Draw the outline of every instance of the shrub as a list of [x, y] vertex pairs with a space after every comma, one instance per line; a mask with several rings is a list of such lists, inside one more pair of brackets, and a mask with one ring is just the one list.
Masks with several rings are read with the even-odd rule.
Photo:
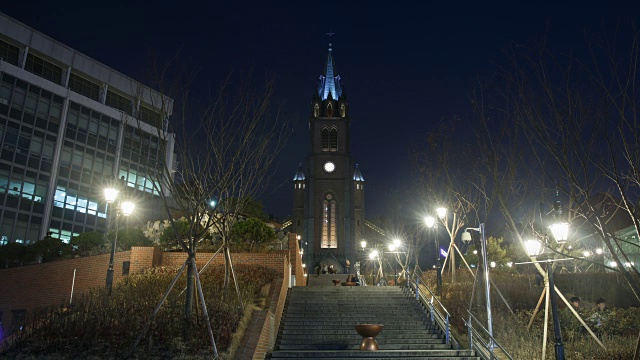
[[[10, 357], [50, 355], [54, 352], [66, 358], [85, 358], [93, 356], [101, 358], [123, 358], [142, 329], [177, 272], [177, 268], [153, 268], [143, 274], [128, 276], [114, 286], [112, 295], [108, 296], [104, 289], [96, 289], [69, 307], [44, 309], [30, 314], [26, 330], [18, 334], [11, 347], [3, 354]], [[194, 308], [194, 315], [188, 321], [192, 322], [192, 335], [188, 342], [183, 342], [182, 335], [184, 296], [180, 291], [186, 287], [186, 272], [181, 277], [160, 310], [147, 335], [138, 347], [136, 357], [141, 358], [171, 358], [179, 355], [203, 356], [212, 354], [207, 331], [199, 302]], [[224, 267], [213, 266], [206, 269], [201, 276], [208, 311], [217, 347], [220, 352], [226, 350], [243, 314], [233, 286], [223, 290]], [[274, 270], [262, 267], [237, 265], [235, 269], [245, 303], [257, 302], [260, 295], [260, 288], [277, 277]]]

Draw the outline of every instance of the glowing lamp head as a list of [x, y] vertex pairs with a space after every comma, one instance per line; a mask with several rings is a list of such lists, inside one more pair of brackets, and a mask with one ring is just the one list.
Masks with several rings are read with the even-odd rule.
[[364, 249], [366, 248], [367, 242], [363, 240], [360, 242], [362, 248]]
[[114, 188], [106, 188], [104, 191], [105, 198], [107, 202], [107, 203], [111, 204], [115, 202], [116, 199], [118, 194], [118, 190]]
[[428, 228], [432, 228], [435, 226], [436, 220], [433, 216], [426, 216], [424, 220], [426, 225]]
[[372, 260], [377, 258], [378, 256], [378, 252], [377, 250], [373, 250], [369, 255], [369, 258], [372, 259]]
[[542, 253], [543, 249], [542, 243], [540, 241], [536, 240], [526, 240], [524, 243], [526, 249], [529, 256], [533, 258], [537, 257], [538, 256]]
[[553, 235], [553, 236], [559, 244], [565, 243], [567, 241], [568, 237], [569, 228], [569, 224], [565, 222], [561, 222], [551, 225], [550, 228]]
[[127, 201], [125, 201], [121, 203], [121, 209], [122, 213], [124, 216], [128, 216], [131, 215], [134, 209], [135, 205], [133, 202]]
[[436, 209], [436, 212], [438, 216], [440, 219], [444, 219], [446, 215], [447, 211], [447, 209], [443, 207], [440, 207]]
[[392, 243], [393, 244], [389, 244], [388, 247], [389, 251], [394, 251], [396, 250], [396, 246]]

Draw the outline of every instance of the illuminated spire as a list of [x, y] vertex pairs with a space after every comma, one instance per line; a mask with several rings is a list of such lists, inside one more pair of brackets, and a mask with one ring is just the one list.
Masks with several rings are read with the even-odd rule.
[[299, 168], [296, 173], [293, 180], [296, 181], [301, 181], [305, 180], [305, 177], [302, 166], [304, 164], [300, 163], [299, 166]]
[[359, 169], [358, 164], [356, 164], [355, 167], [353, 178], [354, 181], [360, 181], [364, 182], [364, 179], [362, 174], [360, 170]]
[[326, 100], [329, 96], [330, 93], [333, 100], [338, 100], [342, 95], [342, 88], [340, 82], [341, 80], [339, 75], [335, 77], [335, 66], [333, 58], [332, 53], [331, 43], [329, 43], [328, 55], [323, 75], [320, 75], [318, 89], [318, 95], [322, 100]]

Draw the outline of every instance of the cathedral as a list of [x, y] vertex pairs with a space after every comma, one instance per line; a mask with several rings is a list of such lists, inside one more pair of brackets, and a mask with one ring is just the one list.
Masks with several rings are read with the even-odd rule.
[[346, 260], [355, 261], [359, 256], [358, 251], [364, 235], [365, 220], [364, 215], [364, 179], [358, 165], [353, 162], [350, 151], [350, 122], [348, 101], [339, 76], [336, 72], [331, 45], [329, 44], [327, 59], [311, 102], [309, 124], [311, 148], [306, 160], [306, 167], [301, 163], [294, 177], [294, 205], [292, 221], [292, 231], [300, 235], [304, 262], [310, 272], [318, 264], [322, 263], [333, 266], [340, 273], [346, 272]]

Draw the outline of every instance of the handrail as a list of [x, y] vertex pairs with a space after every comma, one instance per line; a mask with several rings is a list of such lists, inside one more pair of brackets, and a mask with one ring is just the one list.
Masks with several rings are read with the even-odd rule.
[[[438, 298], [422, 279], [422, 272], [417, 266], [410, 274], [408, 281], [408, 286], [414, 289], [416, 299], [429, 307], [431, 320], [437, 322], [446, 332], [446, 343], [448, 344], [452, 341], [458, 346], [457, 341], [451, 338], [450, 329], [450, 314]], [[507, 359], [514, 360], [509, 354], [489, 332], [475, 316], [468, 311], [469, 317], [469, 321], [463, 319], [464, 323], [468, 330], [469, 342], [469, 349], [476, 350], [478, 355], [486, 360], [492, 360], [497, 358], [494, 353], [494, 349], [499, 348]], [[477, 324], [475, 329], [473, 325], [473, 319]], [[483, 339], [488, 336], [489, 341]], [[479, 324], [480, 332], [477, 328]], [[425, 288], [428, 294], [424, 292]], [[424, 285], [421, 288], [420, 284]]]
[[[465, 325], [468, 329], [469, 337], [469, 344], [471, 349], [477, 349], [483, 358], [487, 356], [491, 360], [495, 358], [494, 351], [496, 347], [500, 349], [504, 355], [510, 360], [514, 360], [513, 359], [506, 350], [498, 342], [482, 324], [473, 314], [467, 310], [469, 317], [469, 321], [463, 319]], [[473, 319], [484, 332], [484, 336], [488, 336], [489, 340], [487, 342], [473, 326]], [[482, 345], [482, 349], [477, 346], [478, 342]], [[486, 352], [490, 353], [487, 355]]]
[[[429, 307], [429, 312], [431, 320], [437, 323], [440, 327], [445, 329], [445, 344], [451, 344], [450, 314], [444, 306], [421, 279], [421, 272], [419, 269], [415, 269], [409, 277], [408, 286], [413, 287], [414, 289], [416, 300], [421, 302], [425, 305]], [[422, 289], [426, 289], [431, 296], [430, 299], [423, 293]], [[421, 289], [420, 285], [421, 281], [423, 286]], [[457, 344], [457, 342], [453, 341]]]

